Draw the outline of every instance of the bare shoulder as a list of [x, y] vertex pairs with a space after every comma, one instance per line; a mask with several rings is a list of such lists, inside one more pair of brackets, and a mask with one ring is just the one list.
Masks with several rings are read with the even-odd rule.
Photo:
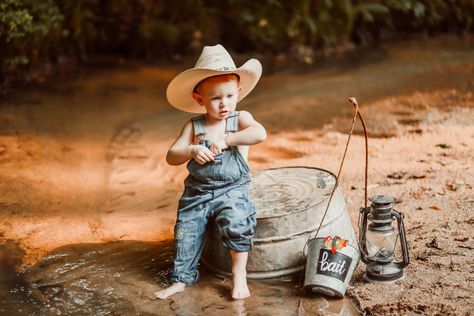
[[187, 130], [188, 129], [192, 131], [193, 130], [193, 126], [192, 119], [188, 119], [185, 123], [183, 127], [183, 130]]
[[242, 110], [240, 111], [239, 112], [238, 122], [239, 124], [239, 128], [242, 129], [246, 128], [250, 126], [260, 125], [253, 117], [251, 113], [247, 111]]
[[193, 132], [193, 126], [191, 118], [184, 123], [184, 124], [181, 130], [180, 136], [189, 134]]
[[192, 121], [190, 118], [183, 126], [180, 134], [178, 137], [176, 142], [180, 142], [184, 141], [187, 142], [192, 141], [192, 139], [194, 134]]

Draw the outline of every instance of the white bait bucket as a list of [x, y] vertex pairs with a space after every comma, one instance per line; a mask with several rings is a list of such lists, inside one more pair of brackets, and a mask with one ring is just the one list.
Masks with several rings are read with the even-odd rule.
[[346, 291], [349, 282], [360, 258], [360, 254], [358, 248], [351, 242], [341, 248], [337, 249], [327, 245], [326, 238], [319, 237], [310, 239], [307, 246], [308, 250], [305, 271], [304, 289], [308, 293], [318, 293], [334, 297], [342, 298]]

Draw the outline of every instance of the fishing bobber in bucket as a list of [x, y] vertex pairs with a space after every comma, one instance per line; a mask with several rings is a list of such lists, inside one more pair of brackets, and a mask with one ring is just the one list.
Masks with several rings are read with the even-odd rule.
[[[257, 225], [254, 240], [254, 246], [249, 255], [247, 266], [247, 277], [251, 279], [263, 279], [283, 276], [302, 271], [305, 267], [305, 258], [303, 250], [307, 242], [315, 233], [327, 208], [330, 195], [336, 184], [336, 176], [329, 171], [317, 168], [305, 167], [286, 167], [259, 171], [252, 175], [253, 185], [250, 196], [256, 207]], [[346, 208], [342, 191], [338, 186], [334, 193], [325, 218], [319, 232], [319, 236], [331, 236], [338, 235], [342, 239], [347, 240], [350, 245], [356, 245], [356, 238]], [[212, 271], [221, 275], [231, 275], [231, 259], [228, 251], [223, 245], [216, 226], [211, 225], [207, 234], [202, 257], [202, 262]], [[308, 244], [310, 250], [312, 244], [311, 240]], [[353, 260], [355, 264], [359, 259]]]

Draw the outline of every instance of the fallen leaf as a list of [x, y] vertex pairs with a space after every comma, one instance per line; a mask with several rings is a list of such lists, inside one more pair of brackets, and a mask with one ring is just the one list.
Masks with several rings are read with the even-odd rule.
[[431, 207], [430, 205], [430, 209], [436, 210], [439, 211], [442, 209], [440, 207], [436, 205], [432, 205]]
[[441, 144], [436, 144], [436, 148], [437, 147], [444, 149], [448, 149], [452, 147], [451, 146], [447, 144], [443, 143], [439, 143]]
[[454, 191], [456, 191], [458, 189], [458, 185], [456, 183], [450, 182], [446, 182], [446, 186], [449, 190]]
[[392, 173], [388, 175], [387, 174], [387, 178], [394, 179], [401, 179], [408, 173], [406, 172], [395, 172], [393, 173]]
[[411, 175], [407, 178], [410, 179], [422, 179], [426, 178], [426, 175], [422, 174], [420, 175]]
[[412, 129], [414, 130], [409, 130], [409, 134], [410, 133], [422, 134], [423, 132], [423, 130], [421, 129]]

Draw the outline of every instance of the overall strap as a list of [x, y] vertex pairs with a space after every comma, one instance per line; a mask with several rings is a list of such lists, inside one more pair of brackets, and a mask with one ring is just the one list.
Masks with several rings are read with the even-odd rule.
[[233, 133], [238, 131], [238, 120], [239, 112], [237, 111], [235, 111], [229, 115], [226, 119], [226, 133]]
[[205, 123], [205, 118], [204, 114], [192, 118], [191, 120], [192, 120], [194, 131], [194, 135], [199, 139], [203, 139], [206, 134]]

